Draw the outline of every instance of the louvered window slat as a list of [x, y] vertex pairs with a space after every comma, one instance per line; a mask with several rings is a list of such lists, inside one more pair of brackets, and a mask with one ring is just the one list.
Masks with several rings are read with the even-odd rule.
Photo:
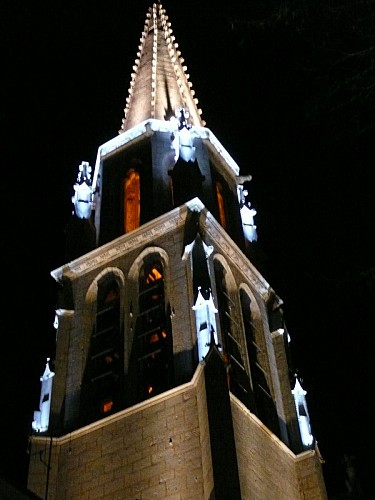
[[228, 337], [232, 340], [234, 341], [239, 348], [241, 347], [239, 342], [232, 336], [230, 332], [227, 332]]
[[262, 371], [262, 372], [267, 378], [267, 373], [261, 366], [257, 361], [256, 364], [255, 362], [257, 368]]
[[96, 314], [97, 314], [98, 317], [115, 309], [115, 307], [114, 305], [110, 305], [108, 306], [103, 308], [102, 306], [100, 309], [101, 310], [98, 310]]
[[157, 326], [144, 332], [139, 334], [138, 337], [139, 339], [143, 338], [152, 333], [156, 333], [160, 331], [161, 329], [161, 327], [159, 326]]
[[262, 352], [262, 350], [254, 340], [251, 340], [251, 342], [257, 350], [258, 352]]
[[233, 355], [229, 353], [229, 357], [245, 372], [245, 368]]
[[139, 296], [141, 296], [151, 292], [159, 288], [160, 288], [161, 290], [163, 281], [161, 280], [159, 280], [157, 281], [151, 285], [146, 285], [145, 288], [139, 291]]
[[151, 312], [161, 308], [163, 307], [163, 304], [159, 304], [157, 305], [140, 312], [138, 316], [141, 317]]
[[239, 323], [235, 320], [234, 319], [228, 312], [229, 311], [224, 311], [225, 314], [230, 320], [232, 322], [238, 327], [240, 327]]
[[267, 397], [272, 400], [272, 396], [271, 395], [262, 385], [258, 383], [257, 386], [258, 384], [258, 386]]
[[102, 336], [108, 333], [109, 332], [114, 331], [114, 327], [112, 326], [109, 327], [95, 331], [92, 336], [94, 337], [92, 338], [98, 338], [96, 337]]
[[138, 358], [138, 362], [143, 361], [146, 359], [162, 352], [162, 349], [157, 349], [157, 350], [150, 352], [152, 353], [145, 354], [145, 355]]
[[97, 376], [92, 378], [91, 381], [91, 382], [95, 382], [99, 380], [113, 375], [112, 369], [111, 371], [108, 371]]
[[235, 306], [235, 303], [234, 302], [224, 289], [223, 288], [222, 293], [233, 306]]
[[91, 356], [91, 359], [94, 360], [108, 353], [113, 352], [113, 347], [109, 347], [111, 348], [108, 348]]

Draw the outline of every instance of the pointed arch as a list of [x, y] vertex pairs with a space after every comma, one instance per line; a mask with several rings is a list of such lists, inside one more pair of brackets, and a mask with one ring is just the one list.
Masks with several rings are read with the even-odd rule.
[[216, 289], [216, 293], [219, 315], [222, 345], [225, 360], [227, 364], [228, 382], [229, 389], [252, 411], [254, 407], [252, 393], [248, 371], [247, 360], [244, 340], [242, 333], [239, 299], [236, 283], [232, 273], [224, 258], [216, 254], [214, 258], [214, 269]]
[[240, 296], [242, 319], [244, 327], [248, 357], [249, 361], [252, 387], [256, 411], [255, 412], [265, 425], [267, 425], [276, 435], [280, 436], [280, 431], [276, 406], [272, 395], [267, 367], [268, 367], [266, 348], [260, 310], [253, 295], [248, 286], [242, 284], [240, 287]]
[[172, 190], [173, 206], [177, 207], [190, 200], [196, 197], [203, 198], [203, 190], [202, 186], [204, 179], [199, 167], [197, 161], [191, 162], [192, 161], [187, 162], [180, 158], [179, 157], [173, 169], [169, 172], [172, 180]]
[[142, 401], [161, 393], [173, 387], [173, 342], [166, 282], [168, 274], [167, 265], [168, 260], [165, 251], [152, 247], [144, 251], [133, 265], [130, 275], [136, 287], [136, 303], [133, 307], [136, 316], [135, 325], [135, 331], [132, 346], [131, 371], [136, 388], [135, 401]]
[[81, 419], [86, 423], [102, 418], [118, 411], [123, 407], [122, 389], [124, 370], [124, 345], [122, 331], [122, 310], [124, 283], [124, 278], [122, 272], [115, 268], [108, 268], [99, 275], [90, 287], [86, 297], [87, 322], [91, 327], [91, 332], [85, 349], [87, 353], [83, 376], [81, 399]]

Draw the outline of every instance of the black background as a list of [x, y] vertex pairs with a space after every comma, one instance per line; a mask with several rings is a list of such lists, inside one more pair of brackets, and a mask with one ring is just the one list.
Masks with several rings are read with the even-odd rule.
[[[329, 498], [342, 498], [346, 491], [344, 455], [353, 458], [364, 499], [369, 490], [372, 437], [373, 369], [372, 365], [375, 257], [374, 244], [374, 162], [375, 42], [373, 34], [374, 2], [267, 0], [263, 2], [237, 1], [221, 7], [215, 2], [164, 2], [207, 125], [241, 168], [241, 174], [252, 174], [248, 197], [257, 211], [258, 243], [264, 255], [264, 275], [282, 300], [295, 364], [307, 395], [312, 427], [325, 463], [324, 468]], [[39, 378], [54, 344], [55, 286], [49, 272], [63, 264], [64, 230], [72, 210], [72, 188], [81, 160], [94, 165], [98, 146], [117, 135], [149, 1], [114, 1], [101, 4], [56, 2], [40, 5], [16, 1], [2, 4], [2, 37], [4, 41], [2, 106], [3, 130], [2, 189], [2, 293], [1, 408], [3, 439], [0, 473], [8, 480], [24, 487], [27, 474], [27, 439], [39, 400]]]

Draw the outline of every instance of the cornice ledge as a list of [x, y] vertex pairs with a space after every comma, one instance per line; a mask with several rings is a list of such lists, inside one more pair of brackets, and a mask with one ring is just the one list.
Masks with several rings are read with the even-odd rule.
[[217, 153], [221, 160], [222, 165], [229, 171], [231, 175], [238, 176], [240, 172], [240, 168], [224, 147], [212, 132], [209, 128], [200, 127], [198, 133], [200, 138], [205, 142], [207, 142], [209, 149], [215, 153]]
[[158, 237], [166, 234], [185, 224], [188, 211], [192, 211], [201, 212], [204, 207], [203, 203], [196, 197], [185, 204], [145, 224], [129, 233], [122, 236], [74, 260], [69, 263], [58, 268], [51, 272], [51, 276], [59, 283], [64, 276], [75, 278], [78, 277], [110, 260], [127, 252], [143, 246], [153, 241]]
[[139, 413], [149, 408], [157, 405], [164, 401], [169, 400], [173, 397], [182, 396], [186, 395], [192, 391], [196, 390], [200, 380], [204, 375], [203, 364], [198, 364], [191, 380], [183, 384], [164, 392], [149, 399], [136, 404], [107, 417], [92, 423], [86, 426], [59, 437], [42, 436], [33, 434], [30, 438], [34, 444], [42, 445], [45, 443], [52, 444], [55, 446], [59, 446], [73, 443], [77, 439], [98, 430], [103, 429], [134, 414]]
[[[116, 152], [131, 142], [138, 141], [145, 137], [150, 137], [156, 132], [176, 132], [176, 123], [173, 121], [167, 121], [155, 119], [147, 119], [136, 126], [120, 134], [103, 144], [98, 148], [93, 177], [93, 190], [95, 188], [100, 169], [101, 161], [105, 158]], [[192, 126], [190, 130], [192, 136], [202, 139], [206, 143], [213, 154], [217, 154], [220, 159], [222, 164], [231, 176], [237, 177], [240, 171], [239, 167], [210, 129], [204, 127]]]

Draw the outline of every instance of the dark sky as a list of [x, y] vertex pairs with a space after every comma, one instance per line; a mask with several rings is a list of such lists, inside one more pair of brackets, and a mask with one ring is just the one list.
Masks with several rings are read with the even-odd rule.
[[[259, 2], [239, 1], [223, 7], [214, 2], [164, 2], [207, 125], [239, 165], [242, 173], [251, 173], [250, 200], [257, 211], [258, 243], [264, 256], [264, 275], [284, 303], [285, 320], [291, 337], [294, 362], [306, 390], [312, 427], [323, 457], [328, 490], [332, 497], [345, 491], [343, 460], [345, 454], [353, 457], [364, 491], [370, 482], [372, 379], [373, 326], [375, 261], [374, 232], [375, 145], [374, 84], [374, 3], [357, 1], [352, 8], [345, 0], [304, 2], [264, 0], [260, 9]], [[55, 289], [50, 272], [63, 263], [64, 229], [71, 212], [72, 187], [81, 160], [94, 165], [98, 146], [117, 135], [146, 12], [151, 2], [137, 1], [108, 2], [95, 9], [92, 3], [76, 2], [73, 7], [59, 1], [39, 6], [16, 1], [4, 7], [2, 35], [5, 43], [3, 106], [2, 115], [5, 119], [2, 204], [3, 298], [5, 348], [2, 352], [2, 413], [5, 442], [1, 453], [0, 472], [12, 481], [25, 485], [27, 465], [27, 437], [39, 398], [39, 377], [53, 348]]]

